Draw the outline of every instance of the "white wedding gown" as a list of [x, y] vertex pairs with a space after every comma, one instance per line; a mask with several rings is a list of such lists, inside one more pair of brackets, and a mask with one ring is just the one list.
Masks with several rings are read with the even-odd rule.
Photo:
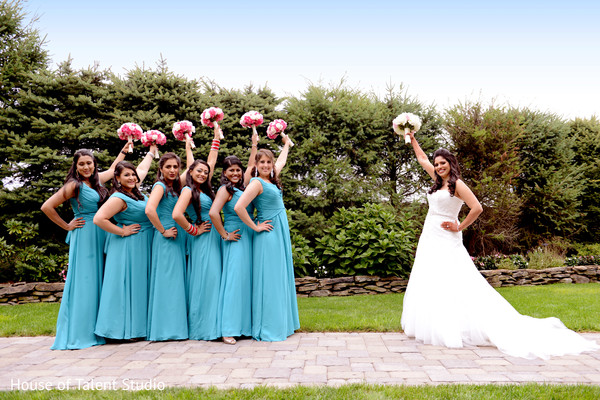
[[457, 348], [467, 345], [492, 345], [508, 355], [527, 358], [545, 358], [600, 349], [599, 345], [566, 328], [560, 320], [555, 317], [540, 319], [519, 314], [482, 276], [476, 268], [462, 242], [462, 233], [447, 231], [441, 228], [442, 221], [456, 221], [463, 201], [444, 190], [440, 190], [428, 195], [429, 209], [419, 241], [414, 263], [405, 295], [401, 322], [404, 333], [428, 344]]

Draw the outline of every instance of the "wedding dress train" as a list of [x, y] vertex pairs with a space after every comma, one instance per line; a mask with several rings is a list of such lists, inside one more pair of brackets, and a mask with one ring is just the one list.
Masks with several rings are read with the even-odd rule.
[[600, 349], [599, 345], [566, 328], [560, 320], [555, 317], [540, 319], [519, 314], [480, 274], [462, 243], [462, 233], [447, 231], [441, 228], [442, 221], [456, 221], [463, 201], [444, 190], [440, 190], [428, 195], [429, 209], [418, 245], [414, 263], [404, 298], [401, 324], [405, 333], [427, 344], [458, 348], [468, 345], [493, 345], [503, 352], [512, 356], [531, 358], [545, 358]]

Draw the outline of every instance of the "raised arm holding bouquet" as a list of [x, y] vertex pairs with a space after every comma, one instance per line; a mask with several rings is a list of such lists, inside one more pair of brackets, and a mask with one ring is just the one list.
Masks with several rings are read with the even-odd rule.
[[289, 142], [291, 147], [295, 145], [284, 132], [287, 127], [287, 123], [282, 119], [276, 119], [270, 123], [267, 129], [267, 135], [269, 139], [275, 139], [279, 134], [283, 137], [288, 137]]
[[133, 152], [133, 140], [137, 140], [141, 139], [143, 132], [142, 128], [138, 125], [134, 123], [124, 123], [117, 131], [118, 135], [121, 140], [127, 140], [129, 144], [129, 153]]
[[256, 111], [250, 111], [246, 113], [241, 117], [240, 123], [242, 127], [247, 128], [252, 127], [253, 135], [257, 135], [256, 127], [260, 126], [264, 122], [263, 115]]
[[422, 123], [420, 118], [416, 115], [411, 113], [402, 113], [396, 117], [393, 121], [393, 128], [395, 132], [399, 135], [404, 135], [406, 145], [411, 143], [411, 139], [408, 133], [411, 132], [416, 133], [420, 128]]
[[[189, 137], [191, 139], [193, 133], [195, 133], [195, 127], [190, 121], [185, 120], [174, 123], [172, 131], [177, 140], [184, 141], [186, 140], [186, 137]], [[192, 139], [191, 143], [191, 147], [194, 148], [196, 147]]]
[[202, 125], [209, 127], [215, 127], [219, 129], [220, 139], [224, 139], [224, 136], [218, 124], [219, 121], [223, 120], [224, 116], [222, 109], [215, 107], [211, 107], [204, 110], [201, 115], [201, 121]]

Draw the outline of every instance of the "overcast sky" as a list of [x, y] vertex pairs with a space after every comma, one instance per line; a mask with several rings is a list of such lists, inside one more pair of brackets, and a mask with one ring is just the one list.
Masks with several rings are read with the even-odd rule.
[[71, 55], [75, 67], [86, 67], [97, 63], [121, 75], [138, 64], [154, 68], [162, 53], [171, 71], [190, 78], [208, 78], [227, 88], [242, 88], [250, 83], [260, 86], [267, 85], [279, 95], [299, 95], [310, 83], [336, 84], [344, 77], [349, 86], [382, 94], [387, 84], [404, 85], [410, 95], [437, 106], [439, 110], [460, 102], [481, 100], [554, 112], [566, 118], [600, 116], [600, 1], [526, 1], [442, 1], [422, 0], [418, 1], [348, 0], [260, 1], [114, 0], [28, 0], [25, 9], [40, 18], [35, 25], [46, 38], [54, 66]]

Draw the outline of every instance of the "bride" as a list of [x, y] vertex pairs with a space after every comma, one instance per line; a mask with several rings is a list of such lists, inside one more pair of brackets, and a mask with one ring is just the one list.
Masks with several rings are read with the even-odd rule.
[[[456, 157], [447, 150], [439, 149], [433, 154], [433, 166], [413, 136], [410, 132], [412, 145], [419, 163], [435, 181], [427, 195], [429, 209], [419, 241], [414, 263], [405, 295], [401, 322], [403, 330], [407, 335], [428, 344], [457, 348], [467, 345], [492, 345], [508, 355], [527, 358], [558, 356], [600, 349], [599, 345], [566, 328], [560, 320], [554, 317], [539, 319], [519, 314], [482, 276], [476, 268], [462, 242], [462, 231], [475, 221], [483, 209], [475, 195], [460, 178], [460, 173]], [[459, 223], [457, 216], [464, 202], [471, 209], [465, 219]]]

